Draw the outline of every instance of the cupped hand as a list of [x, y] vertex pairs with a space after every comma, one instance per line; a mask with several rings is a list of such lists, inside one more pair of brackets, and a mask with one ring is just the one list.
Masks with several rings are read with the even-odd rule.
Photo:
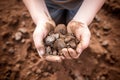
[[70, 21], [67, 26], [67, 30], [69, 34], [70, 33], [74, 34], [79, 41], [80, 41], [78, 45], [77, 46], [76, 50], [75, 50], [71, 48], [66, 48], [62, 49], [62, 53], [61, 53], [64, 57], [66, 59], [73, 59], [74, 58], [75, 59], [79, 57], [83, 50], [87, 48], [89, 44], [91, 34], [90, 33], [89, 29], [87, 25], [83, 23], [75, 21]]
[[34, 31], [33, 36], [34, 43], [40, 57], [42, 57], [45, 52], [45, 49], [43, 40], [52, 29], [54, 29], [55, 25], [54, 21], [50, 20], [40, 20], [37, 24], [37, 25]]

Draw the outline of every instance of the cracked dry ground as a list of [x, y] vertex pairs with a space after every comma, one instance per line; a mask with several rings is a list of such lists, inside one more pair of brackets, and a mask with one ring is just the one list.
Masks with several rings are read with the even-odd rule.
[[21, 0], [1, 0], [0, 3], [0, 80], [119, 80], [120, 78], [120, 26], [120, 1], [118, 0], [107, 0], [103, 7], [96, 16], [94, 20], [89, 27], [92, 34], [92, 35], [89, 47], [83, 52], [79, 58], [80, 59], [72, 60], [67, 60], [61, 63], [55, 63], [43, 61], [40, 59], [36, 51], [32, 38], [32, 34], [34, 30], [35, 26], [27, 10]]

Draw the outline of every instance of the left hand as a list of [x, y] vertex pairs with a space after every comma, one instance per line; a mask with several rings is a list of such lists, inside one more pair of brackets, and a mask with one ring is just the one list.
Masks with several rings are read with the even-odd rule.
[[70, 21], [67, 26], [67, 29], [68, 33], [73, 33], [80, 42], [77, 46], [76, 50], [75, 50], [71, 48], [63, 48], [62, 50], [62, 54], [65, 58], [66, 59], [74, 59], [72, 58], [77, 59], [79, 57], [83, 50], [87, 48], [89, 44], [91, 34], [87, 25], [83, 23], [75, 21]]

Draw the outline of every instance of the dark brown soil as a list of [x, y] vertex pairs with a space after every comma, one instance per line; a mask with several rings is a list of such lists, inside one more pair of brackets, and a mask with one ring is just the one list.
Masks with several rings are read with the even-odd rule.
[[107, 0], [103, 7], [96, 16], [94, 20], [89, 27], [90, 31], [91, 31], [92, 35], [89, 47], [85, 50], [77, 60], [65, 60], [64, 62], [58, 63], [57, 63], [42, 61], [36, 51], [32, 38], [32, 34], [35, 28], [35, 25], [32, 20], [29, 13], [28, 12], [21, 0], [1, 0], [0, 3], [0, 55], [0, 80], [119, 80], [120, 78], [120, 26], [120, 1], [118, 0]]

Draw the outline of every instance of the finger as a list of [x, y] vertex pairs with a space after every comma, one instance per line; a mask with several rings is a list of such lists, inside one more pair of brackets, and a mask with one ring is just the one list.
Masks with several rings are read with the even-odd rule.
[[67, 48], [63, 48], [62, 51], [63, 56], [67, 59], [71, 59], [71, 56], [70, 56], [68, 51]]
[[82, 23], [74, 21], [70, 21], [67, 26], [67, 32], [70, 33], [74, 33], [75, 35], [75, 31], [79, 28], [81, 28], [79, 27], [83, 24]]
[[90, 34], [88, 30], [88, 33], [84, 33], [82, 34], [80, 40], [81, 38], [81, 40], [76, 49], [77, 53], [81, 54], [81, 53], [84, 49], [88, 47], [90, 39]]
[[40, 57], [43, 58], [42, 56], [44, 55], [45, 51], [44, 46], [42, 47], [41, 45], [38, 49], [37, 47], [37, 51]]
[[[46, 33], [47, 33], [54, 29], [55, 25], [56, 25], [54, 21], [52, 20], [47, 21], [41, 20], [43, 21], [39, 21], [36, 28], [38, 28], [35, 30], [37, 30], [39, 34], [40, 30], [43, 31]], [[45, 31], [46, 31], [47, 32], [45, 32]]]
[[79, 57], [75, 50], [71, 48], [68, 48], [68, 51], [71, 57], [77, 59]]
[[88, 31], [83, 33], [81, 36], [81, 47], [84, 49], [88, 47], [90, 40], [90, 35], [91, 37], [89, 30]]
[[64, 58], [62, 56], [58, 56], [48, 55], [50, 56], [45, 56], [45, 60], [53, 62], [62, 62], [62, 58]]
[[70, 21], [67, 26], [67, 31], [68, 33], [72, 33], [71, 26], [72, 26]]
[[81, 41], [77, 46], [76, 51], [78, 54], [79, 57], [81, 53], [82, 53], [83, 49], [81, 45]]
[[34, 35], [33, 38], [35, 45], [36, 48], [40, 57], [45, 53], [45, 48], [44, 47], [43, 40], [40, 36]]

